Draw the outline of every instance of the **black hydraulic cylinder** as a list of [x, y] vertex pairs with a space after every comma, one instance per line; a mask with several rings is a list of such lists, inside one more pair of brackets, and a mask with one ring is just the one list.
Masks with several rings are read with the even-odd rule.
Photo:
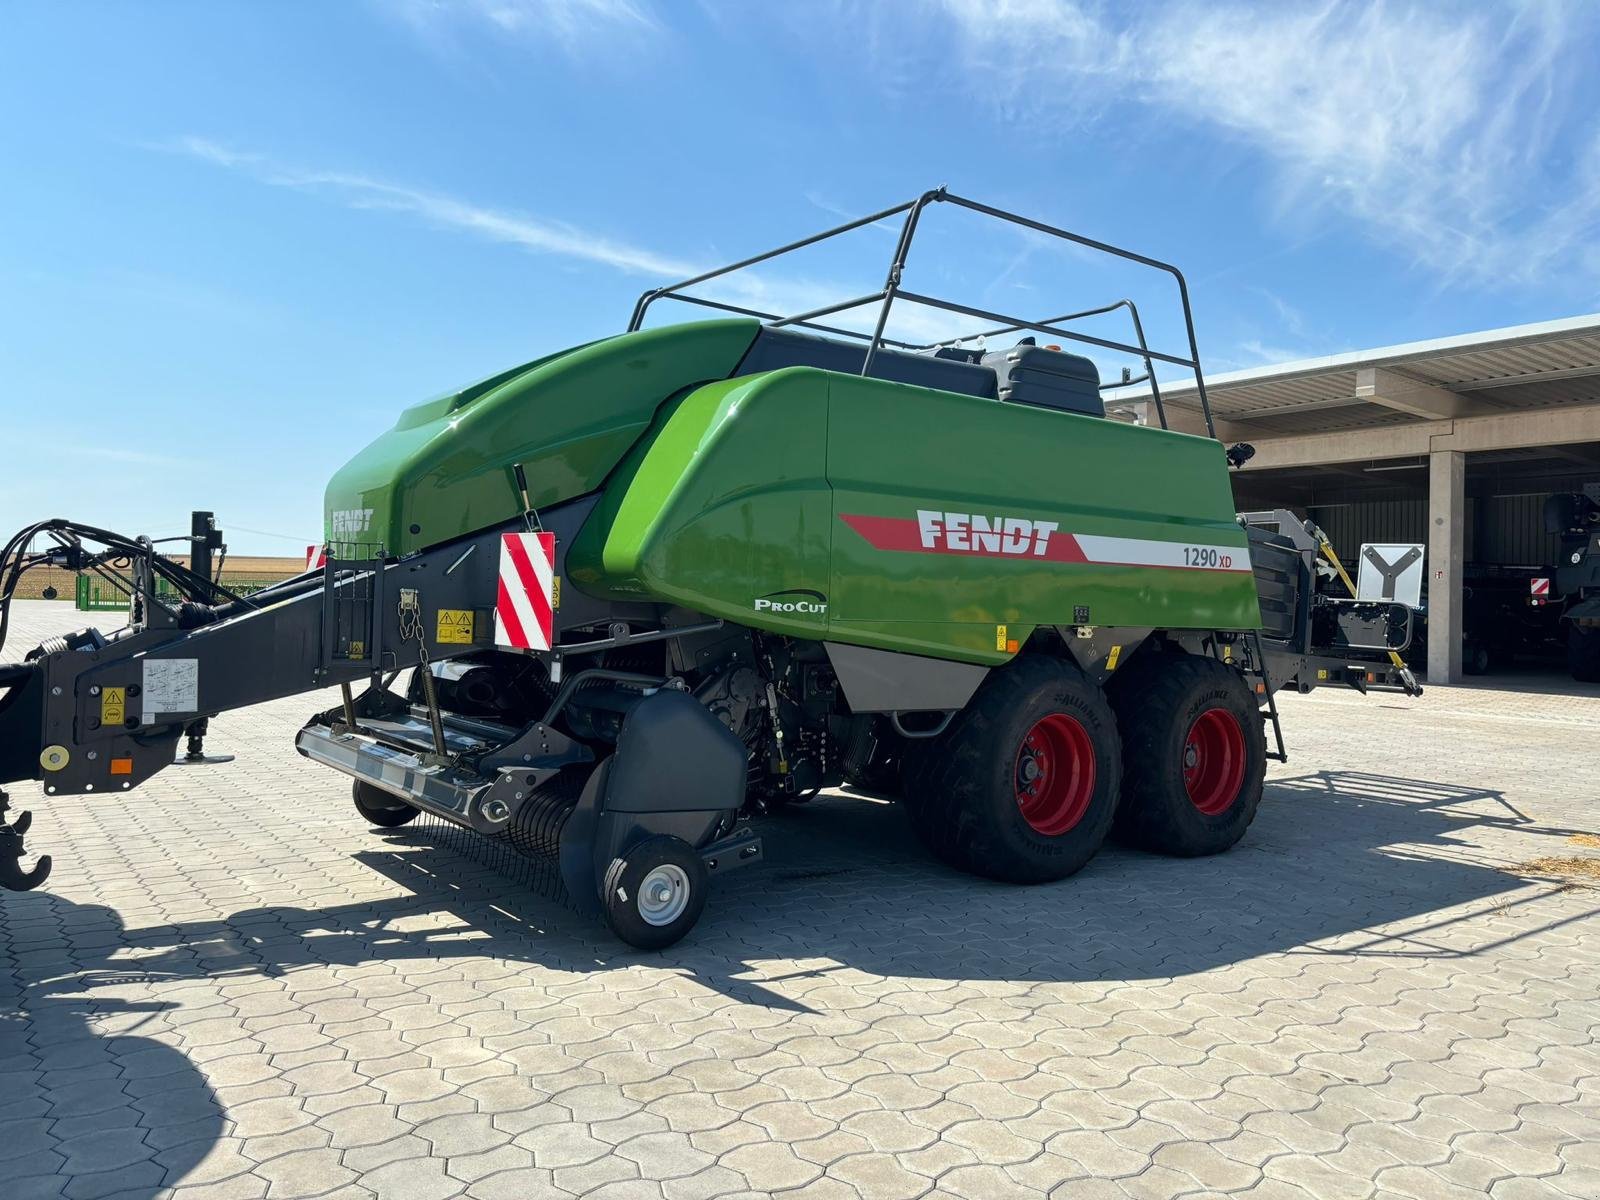
[[197, 510], [192, 512], [190, 540], [191, 550], [189, 567], [194, 573], [209, 582], [215, 582], [213, 575], [213, 551], [221, 547], [221, 534], [215, 527], [214, 512]]

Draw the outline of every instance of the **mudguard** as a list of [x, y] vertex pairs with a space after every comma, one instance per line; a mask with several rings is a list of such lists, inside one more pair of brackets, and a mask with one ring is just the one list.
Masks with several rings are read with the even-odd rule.
[[650, 836], [675, 835], [698, 850], [713, 842], [744, 804], [748, 752], [742, 742], [697, 701], [684, 692], [663, 689], [641, 700], [626, 717], [614, 753], [591, 774], [561, 834], [559, 861], [563, 883], [571, 901], [581, 912], [598, 912], [603, 876], [611, 861]]

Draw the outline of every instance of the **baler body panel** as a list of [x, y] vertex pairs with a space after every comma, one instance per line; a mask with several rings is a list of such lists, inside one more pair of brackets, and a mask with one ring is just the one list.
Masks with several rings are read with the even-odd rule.
[[729, 377], [757, 335], [756, 320], [732, 319], [630, 333], [558, 353], [409, 409], [398, 422], [336, 473], [326, 492], [326, 538], [330, 543], [380, 546], [390, 555], [410, 553], [514, 518], [522, 510], [512, 471], [515, 464], [524, 466], [531, 504], [540, 508], [596, 490], [649, 426], [663, 400], [689, 385]]
[[[825, 598], [831, 569], [832, 503], [826, 472], [829, 373], [793, 368], [705, 385], [676, 400], [610, 482], [602, 501], [567, 554], [567, 569], [573, 584], [586, 591], [620, 599], [656, 598], [729, 620], [802, 637], [819, 638], [826, 632]], [[756, 608], [758, 598], [790, 607]]]
[[[808, 368], [789, 368], [700, 387], [670, 405], [614, 477], [566, 561], [573, 584], [595, 594], [634, 599], [652, 597], [772, 632], [985, 663], [1005, 662], [1037, 625], [1093, 625], [1249, 629], [1261, 624], [1245, 534], [1235, 520], [1223, 449], [1215, 441], [1083, 416]], [[966, 518], [969, 535], [948, 537]]]
[[828, 474], [835, 508], [830, 599], [831, 638], [927, 654], [958, 649], [990, 663], [1010, 656], [997, 639], [998, 626], [1006, 626], [1006, 641], [1024, 642], [1038, 625], [1096, 625], [1230, 629], [1258, 628], [1260, 620], [1245, 533], [1237, 523], [1222, 445], [1209, 439], [1066, 412], [938, 392], [856, 377], [836, 376], [830, 382]]

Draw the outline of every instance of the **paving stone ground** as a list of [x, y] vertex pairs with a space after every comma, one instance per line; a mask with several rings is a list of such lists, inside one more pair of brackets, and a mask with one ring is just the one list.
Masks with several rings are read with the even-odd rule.
[[[14, 792], [37, 816], [30, 843], [57, 856], [45, 890], [0, 897], [0, 1198], [330, 1197], [693, 1199], [719, 1197], [1369, 1197], [1600, 1197], [1600, 892], [1519, 864], [1600, 856], [1596, 739], [1600, 694], [1551, 677], [1430, 691], [1421, 701], [1325, 692], [1283, 703], [1292, 762], [1272, 768], [1260, 818], [1234, 853], [1180, 862], [1110, 847], [1072, 881], [1023, 890], [951, 874], [918, 850], [894, 806], [832, 796], [764, 824], [771, 862], [721, 881], [695, 934], [666, 954], [636, 954], [422, 830], [376, 833], [356, 818], [341, 778], [294, 755], [290, 738], [316, 701], [304, 696], [217, 719], [210, 748], [239, 755], [231, 766], [170, 770], [136, 792], [44, 802], [35, 785]], [[10, 650], [78, 622], [66, 606], [20, 602]]]

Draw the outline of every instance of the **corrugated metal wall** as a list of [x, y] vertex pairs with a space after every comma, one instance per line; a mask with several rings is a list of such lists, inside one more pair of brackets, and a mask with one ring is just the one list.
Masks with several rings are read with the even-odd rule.
[[[1543, 506], [1548, 492], [1467, 498], [1465, 553], [1468, 562], [1544, 566], [1552, 563], [1559, 549], [1557, 537], [1543, 533]], [[1426, 542], [1428, 534], [1427, 500], [1420, 497], [1326, 504], [1307, 508], [1308, 515], [1327, 533], [1338, 554], [1348, 562], [1353, 562], [1361, 544]]]
[[1526, 565], [1552, 564], [1559, 551], [1559, 538], [1543, 532], [1543, 505], [1549, 493], [1489, 497], [1482, 501], [1484, 511], [1477, 523], [1479, 535], [1478, 553], [1472, 557], [1483, 562]]
[[1354, 563], [1362, 543], [1400, 543], [1427, 542], [1427, 502], [1425, 497], [1330, 504], [1308, 508], [1308, 515], [1328, 536], [1338, 554], [1348, 563]]

